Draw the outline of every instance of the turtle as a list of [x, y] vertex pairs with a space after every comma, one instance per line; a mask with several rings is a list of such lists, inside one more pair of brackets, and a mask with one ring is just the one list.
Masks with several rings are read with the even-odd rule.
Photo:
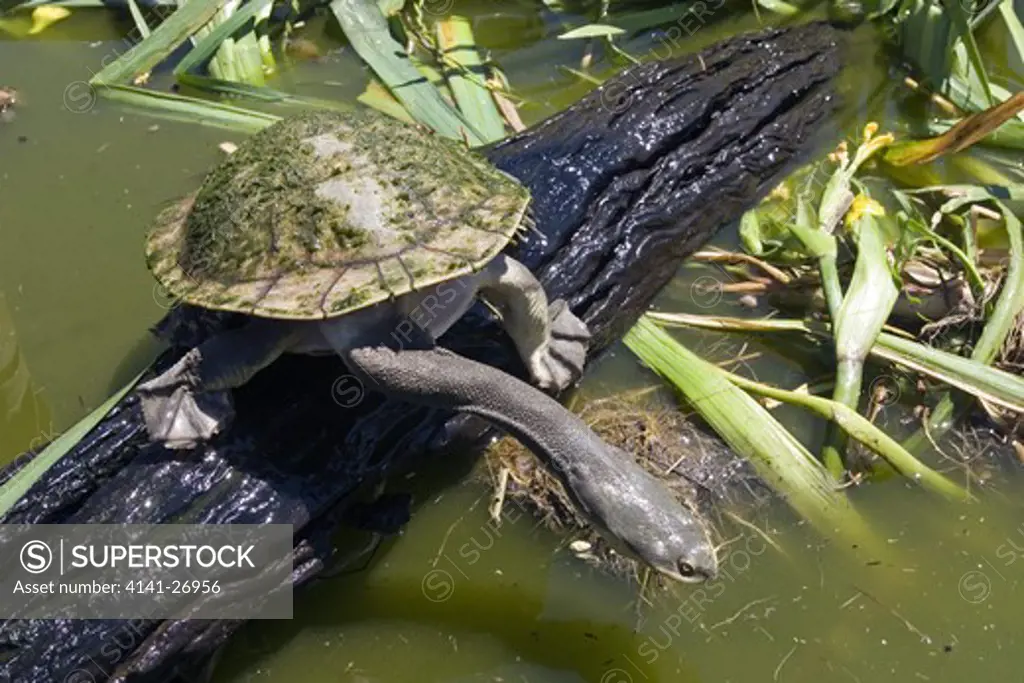
[[[146, 264], [168, 294], [195, 308], [245, 315], [245, 325], [217, 331], [162, 373], [137, 387], [149, 439], [172, 449], [193, 449], [227, 428], [234, 414], [230, 390], [241, 386], [284, 353], [338, 354], [360, 386], [421, 405], [446, 407], [483, 418], [508, 431], [539, 455], [583, 512], [612, 542], [667, 576], [682, 581], [707, 580], [718, 568], [704, 523], [674, 499], [666, 487], [623, 452], [602, 442], [578, 417], [549, 395], [573, 385], [582, 375], [590, 339], [589, 330], [562, 299], [551, 301], [531, 271], [503, 250], [532, 229], [529, 189], [465, 145], [370, 109], [302, 113], [280, 120], [250, 137], [209, 172], [199, 189], [159, 213], [146, 241]], [[530, 382], [439, 347], [436, 342], [479, 298], [492, 307], [526, 367]]]

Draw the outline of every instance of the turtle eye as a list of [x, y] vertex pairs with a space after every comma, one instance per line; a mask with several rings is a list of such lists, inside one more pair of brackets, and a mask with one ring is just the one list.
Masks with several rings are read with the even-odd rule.
[[697, 572], [693, 566], [687, 562], [683, 561], [680, 561], [678, 567], [679, 572], [682, 577], [689, 578], [695, 576]]

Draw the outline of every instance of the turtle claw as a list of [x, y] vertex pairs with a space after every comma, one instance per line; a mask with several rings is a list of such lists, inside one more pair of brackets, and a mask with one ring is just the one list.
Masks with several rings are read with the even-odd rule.
[[591, 336], [585, 324], [573, 314], [564, 300], [559, 299], [550, 303], [548, 311], [551, 322], [551, 337], [546, 345], [533, 354], [529, 363], [532, 380], [543, 390], [559, 392], [569, 387], [581, 378], [584, 370], [588, 345]]
[[188, 449], [209, 440], [215, 435], [227, 428], [234, 415], [230, 391], [195, 392], [183, 373], [184, 364], [180, 363], [162, 375], [137, 387], [137, 392], [139, 396], [145, 425], [151, 440], [171, 449]]

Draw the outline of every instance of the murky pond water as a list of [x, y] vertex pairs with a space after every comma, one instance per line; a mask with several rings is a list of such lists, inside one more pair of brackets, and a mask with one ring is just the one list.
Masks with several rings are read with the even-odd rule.
[[[520, 683], [681, 681], [960, 681], [970, 679], [1023, 681], [1024, 542], [1020, 473], [985, 435], [965, 434], [946, 446], [967, 448], [994, 476], [993, 490], [972, 506], [945, 505], [894, 479], [850, 492], [873, 537], [832, 541], [795, 520], [782, 503], [746, 515], [752, 527], [721, 518], [722, 576], [708, 585], [649, 596], [652, 604], [638, 604], [636, 582], [607, 576], [572, 557], [560, 539], [512, 504], [498, 528], [488, 518], [489, 491], [477, 481], [439, 483], [424, 476], [408, 483], [422, 501], [402, 537], [386, 542], [366, 570], [322, 582], [298, 596], [294, 621], [249, 623], [223, 653], [214, 680], [284, 682], [502, 681]], [[159, 348], [144, 331], [164, 313], [141, 257], [142, 238], [158, 207], [196, 185], [221, 154], [216, 144], [239, 136], [195, 125], [165, 121], [86, 97], [77, 86], [124, 44], [110, 38], [128, 29], [104, 12], [81, 12], [35, 41], [0, 41], [1, 82], [19, 89], [25, 106], [0, 132], [0, 462], [70, 425], [148, 363]], [[556, 40], [560, 18], [528, 4], [478, 5], [459, 5], [474, 20], [478, 38], [528, 101], [521, 110], [528, 124], [558, 110], [591, 88], [558, 66], [579, 66], [583, 44]], [[871, 116], [892, 127], [904, 121], [903, 96], [869, 31], [863, 31], [856, 72], [850, 78], [850, 112], [836, 127], [850, 131]], [[350, 99], [362, 91], [364, 74], [348, 50], [282, 74], [275, 87], [316, 96]], [[591, 392], [602, 393], [655, 383], [624, 350], [617, 350], [587, 380]], [[765, 352], [754, 366], [760, 378], [793, 385], [812, 370], [778, 355], [776, 348], [751, 342], [747, 349]], [[709, 269], [691, 265], [666, 289], [658, 305], [665, 310], [706, 311], [690, 284]], [[702, 26], [675, 47], [686, 52], [759, 24], [751, 13]], [[740, 340], [716, 345], [711, 335], [687, 334], [680, 338], [722, 359], [739, 351]], [[638, 55], [658, 45], [646, 34], [622, 45]], [[795, 412], [784, 412], [809, 438], [821, 428]], [[996, 49], [995, 71], [1009, 77], [1016, 67]], [[963, 481], [958, 466], [933, 452], [932, 459]], [[734, 229], [719, 236], [724, 245], [735, 241]], [[735, 315], [737, 308], [725, 300], [715, 305]]]

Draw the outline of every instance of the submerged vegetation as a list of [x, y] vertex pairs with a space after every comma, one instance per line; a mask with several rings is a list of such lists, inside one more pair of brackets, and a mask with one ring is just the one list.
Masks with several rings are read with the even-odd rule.
[[[736, 251], [706, 250], [696, 256], [704, 284], [743, 313], [730, 316], [661, 311], [647, 315], [627, 336], [624, 344], [646, 364], [678, 389], [686, 403], [797, 512], [826, 534], [867, 534], [849, 498], [850, 484], [897, 474], [944, 498], [963, 502], [977, 492], [970, 470], [935, 460], [932, 449], [957, 422], [979, 414], [1021, 452], [1024, 435], [1024, 239], [1019, 216], [1024, 206], [1024, 175], [1018, 161], [1024, 145], [1024, 99], [1012, 74], [988, 72], [977, 36], [984, 32], [1003, 35], [1011, 65], [1024, 63], [1024, 29], [1009, 0], [971, 6], [954, 0], [882, 0], [877, 7], [858, 8], [888, 39], [911, 107], [921, 110], [920, 129], [892, 129], [887, 122], [859, 121], [846, 132], [854, 139], [798, 171], [742, 219]], [[330, 35], [302, 36], [311, 17], [327, 17], [372, 74], [359, 102], [474, 147], [496, 141], [523, 127], [518, 108], [525, 100], [475, 42], [471, 24], [446, 5], [443, 12], [422, 0], [335, 0], [325, 5], [255, 0], [195, 0], [145, 5], [126, 0], [139, 40], [89, 80], [89, 96], [107, 98], [158, 116], [252, 133], [297, 110], [343, 108], [351, 104], [296, 95], [270, 87], [283, 59], [318, 58]], [[667, 332], [669, 327], [771, 338], [801, 337], [800, 352], [827, 358], [835, 372], [825, 386], [778, 387], [717, 367]], [[654, 57], [630, 54], [617, 42], [623, 35], [653, 30], [674, 48], [673, 33], [695, 21], [692, 3], [669, 3], [654, 9], [604, 2], [583, 3], [593, 22], [566, 27], [561, 39], [586, 41], [585, 57], [573, 72], [582, 82], [599, 84], [604, 76], [591, 67], [598, 52], [622, 66]], [[83, 421], [0, 488], [0, 516], [89, 426]], [[808, 446], [772, 413], [782, 403], [800, 407], [831, 425], [822, 445]], [[30, 36], [63, 19], [75, 2], [7, 4], [12, 19], [31, 12]], [[920, 427], [902, 440], [875, 419], [902, 394]], [[758, 0], [760, 18], [792, 20], [817, 9], [773, 0]], [[559, 495], [550, 480], [521, 480], [520, 486], [533, 491], [539, 507], [558, 508]], [[662, 473], [679, 457], [678, 443], [644, 459], [645, 466]], [[504, 454], [501, 487], [524, 470], [517, 456]], [[602, 434], [636, 452], [635, 433]], [[626, 411], [626, 422], [636, 425], [646, 420], [634, 407]], [[152, 75], [161, 67], [173, 67], [170, 85]], [[561, 2], [544, 4], [557, 13]]]

